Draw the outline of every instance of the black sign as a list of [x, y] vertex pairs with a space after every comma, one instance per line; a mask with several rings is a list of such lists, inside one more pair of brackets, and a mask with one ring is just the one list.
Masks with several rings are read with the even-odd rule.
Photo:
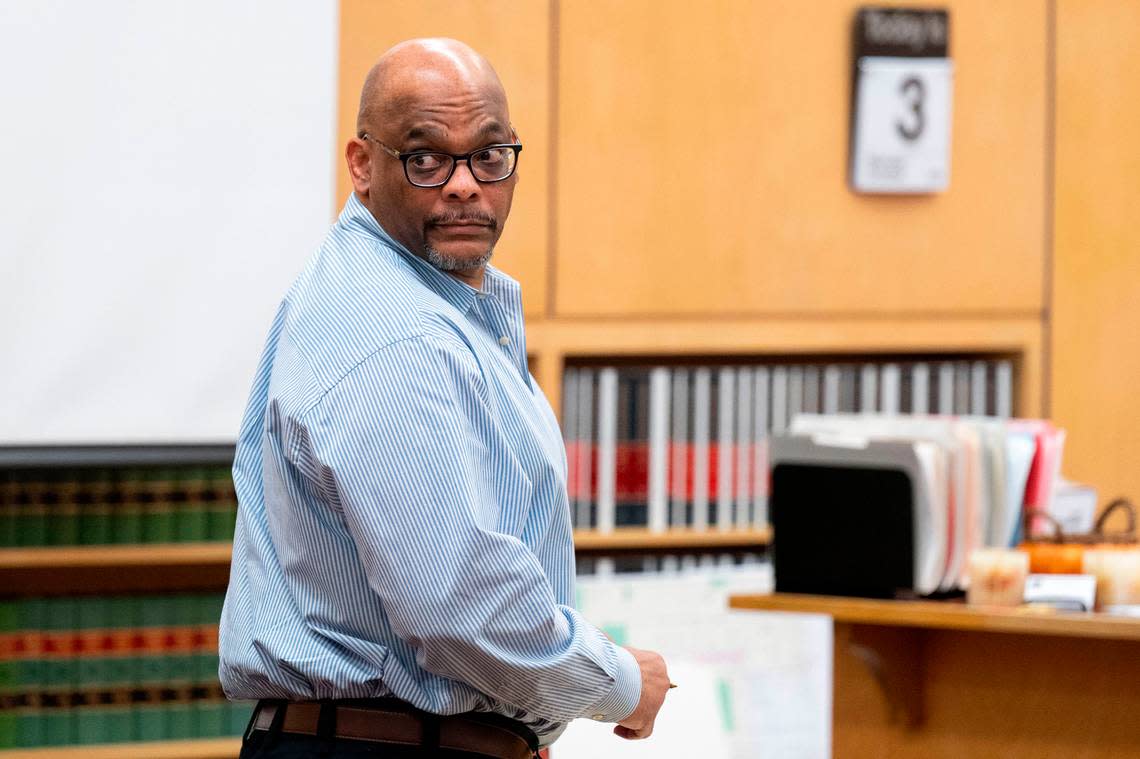
[[948, 57], [949, 34], [949, 18], [946, 9], [927, 10], [898, 8], [863, 7], [857, 12], [854, 31], [854, 51], [856, 59], [866, 56], [901, 57], [926, 57], [943, 58]]

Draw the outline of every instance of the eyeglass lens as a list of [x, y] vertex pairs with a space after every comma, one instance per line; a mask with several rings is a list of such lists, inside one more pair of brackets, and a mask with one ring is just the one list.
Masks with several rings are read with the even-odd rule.
[[[450, 154], [425, 152], [412, 155], [405, 162], [408, 178], [413, 184], [425, 186], [435, 186], [445, 183], [453, 170], [455, 160]], [[510, 147], [491, 147], [474, 153], [470, 158], [469, 166], [476, 179], [486, 182], [492, 182], [504, 179], [513, 172], [516, 160], [516, 152]]]

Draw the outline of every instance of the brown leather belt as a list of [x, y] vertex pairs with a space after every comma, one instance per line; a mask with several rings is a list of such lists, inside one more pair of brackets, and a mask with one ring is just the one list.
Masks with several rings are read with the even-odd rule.
[[[382, 706], [336, 704], [334, 736], [341, 738], [411, 746], [422, 746], [425, 726], [425, 716], [438, 722], [438, 746], [442, 749], [475, 752], [502, 759], [533, 759], [535, 754], [524, 737], [507, 727], [462, 715], [436, 716]], [[322, 704], [315, 702], [260, 702], [257, 707], [251, 726], [253, 730], [269, 731], [280, 709], [286, 709], [281, 724], [281, 732], [317, 736]]]

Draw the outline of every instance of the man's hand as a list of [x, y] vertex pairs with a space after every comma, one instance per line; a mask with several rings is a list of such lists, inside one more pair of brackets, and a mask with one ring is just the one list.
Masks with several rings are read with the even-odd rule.
[[662, 705], [670, 683], [664, 659], [655, 652], [631, 648], [627, 648], [640, 666], [642, 682], [640, 701], [634, 711], [614, 728], [614, 734], [630, 740], [648, 738], [652, 732], [657, 714]]

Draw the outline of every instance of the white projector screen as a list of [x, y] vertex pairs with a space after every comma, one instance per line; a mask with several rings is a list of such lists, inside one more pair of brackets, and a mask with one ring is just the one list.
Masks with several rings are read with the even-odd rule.
[[233, 443], [252, 376], [276, 304], [324, 234], [333, 214], [338, 5], [334, 0], [98, 0], [3, 0], [0, 4], [0, 87], [4, 127], [0, 136], [0, 446], [58, 444]]

